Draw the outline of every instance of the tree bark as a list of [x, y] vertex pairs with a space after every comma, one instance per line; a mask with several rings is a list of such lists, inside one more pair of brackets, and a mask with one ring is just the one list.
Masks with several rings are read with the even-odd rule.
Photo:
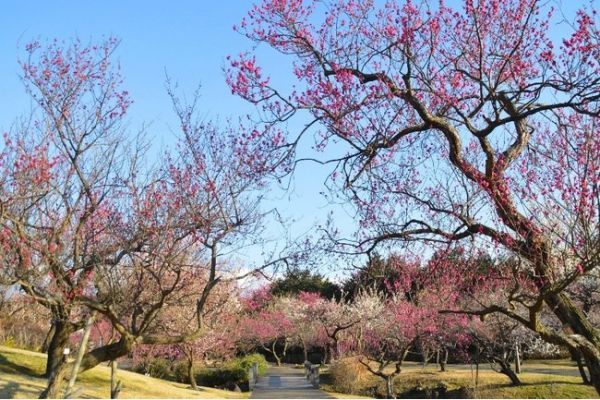
[[600, 359], [596, 353], [592, 353], [591, 351], [587, 354], [583, 351], [586, 362], [588, 366], [589, 375], [590, 375], [589, 379], [591, 383], [594, 387], [598, 394], [600, 394]]
[[426, 367], [432, 356], [430, 354], [429, 349], [423, 349], [422, 347], [421, 351], [422, 357], [422, 366], [423, 368]]
[[330, 364], [331, 362], [330, 347], [329, 343], [327, 343], [324, 349], [324, 351], [322, 359], [322, 363], [325, 364]]
[[51, 339], [53, 338], [56, 328], [55, 324], [53, 323], [52, 323], [42, 344], [41, 348], [41, 352], [43, 353], [47, 353], [50, 345]]
[[194, 370], [194, 362], [193, 355], [189, 354], [191, 355], [188, 355], [188, 359], [187, 372], [189, 381], [193, 390], [198, 390]]
[[48, 355], [45, 374], [47, 378], [51, 377], [53, 372], [58, 368], [63, 359], [63, 353], [68, 344], [70, 335], [74, 332], [74, 326], [68, 320], [62, 320], [57, 318], [53, 320], [52, 336], [47, 349], [47, 355]]
[[446, 372], [446, 367], [449, 355], [449, 353], [448, 349], [444, 347], [442, 356], [441, 356], [439, 360], [440, 370], [442, 372]]
[[394, 375], [390, 375], [386, 377], [386, 397], [390, 399], [395, 399], [394, 388]]
[[303, 351], [303, 355], [304, 359], [303, 361], [305, 364], [308, 360], [308, 352], [306, 344], [303, 338], [300, 335], [299, 340], [302, 346]]
[[53, 370], [48, 380], [47, 387], [40, 393], [39, 399], [49, 399], [47, 398], [55, 399], [62, 398], [63, 391], [62, 390], [63, 384], [67, 375], [68, 365], [65, 359], [61, 360]]
[[546, 303], [562, 323], [570, 327], [576, 335], [569, 336], [576, 341], [579, 347], [578, 349], [581, 353], [586, 361], [589, 372], [589, 379], [599, 395], [600, 393], [600, 333], [593, 326], [578, 307], [572, 302], [566, 293], [558, 293], [545, 298]]
[[581, 354], [577, 354], [576, 351], [573, 355], [577, 363], [578, 368], [582, 381], [585, 385], [591, 385], [591, 383], [589, 379], [585, 370], [585, 367]]
[[133, 350], [133, 339], [129, 339], [122, 337], [118, 342], [111, 343], [94, 349], [86, 354], [83, 358], [79, 372], [82, 372], [90, 369], [103, 362], [111, 361], [121, 357], [125, 356]]
[[331, 346], [330, 347], [328, 364], [333, 362], [337, 359], [338, 355], [338, 351], [339, 347], [338, 340], [337, 336], [336, 336], [332, 338], [333, 342]]
[[282, 355], [282, 359], [285, 359], [287, 353], [288, 345], [289, 347], [289, 342], [287, 338], [285, 338], [284, 341], [284, 345]]
[[505, 375], [508, 376], [511, 381], [511, 385], [516, 386], [518, 386], [522, 384], [522, 383], [516, 373], [512, 369], [509, 362], [506, 360], [495, 360], [499, 362], [500, 366], [501, 367], [500, 372]]
[[272, 353], [276, 361], [277, 366], [281, 366], [281, 360], [279, 356], [277, 355], [276, 350], [276, 341], [274, 341], [272, 345]]
[[578, 368], [582, 381], [586, 385], [592, 385], [587, 374], [586, 369], [587, 364], [583, 362], [585, 361], [581, 353], [581, 351], [575, 348], [569, 348], [570, 353], [571, 355], [571, 359], [577, 363]]

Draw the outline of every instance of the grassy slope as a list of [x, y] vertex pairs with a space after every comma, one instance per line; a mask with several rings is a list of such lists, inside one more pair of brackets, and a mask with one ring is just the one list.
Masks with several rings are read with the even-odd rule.
[[[40, 377], [45, 368], [46, 358], [44, 354], [0, 346], [0, 398], [36, 398], [45, 386], [46, 380]], [[123, 381], [123, 387], [120, 398], [247, 398], [249, 394], [231, 392], [210, 388], [201, 387], [199, 391], [187, 390], [188, 385], [148, 377], [135, 373], [119, 370], [119, 379]], [[110, 394], [110, 368], [103, 366], [99, 366], [83, 373], [78, 378], [75, 389], [82, 388], [77, 397], [88, 398], [107, 398]]]
[[[479, 386], [475, 393], [477, 398], [599, 398], [596, 392], [592, 387], [581, 384], [581, 379], [576, 373], [576, 367], [568, 361], [529, 362], [524, 365], [524, 372], [519, 375], [524, 385], [517, 387], [510, 386], [508, 377], [489, 370], [479, 370]], [[449, 364], [447, 372], [441, 373], [431, 366], [424, 369], [416, 365], [408, 365], [395, 380], [396, 391], [401, 393], [417, 386], [426, 387], [434, 387], [442, 381], [450, 389], [468, 386], [474, 387], [474, 379], [470, 370], [466, 368], [458, 369]], [[384, 393], [383, 381], [379, 378], [367, 374], [365, 381], [360, 385], [365, 389], [377, 385], [379, 393]], [[324, 371], [323, 382], [323, 390], [334, 391], [334, 387], [329, 383], [330, 379], [328, 372]], [[542, 370], [546, 373], [535, 373]], [[537, 372], [527, 372], [528, 370]]]

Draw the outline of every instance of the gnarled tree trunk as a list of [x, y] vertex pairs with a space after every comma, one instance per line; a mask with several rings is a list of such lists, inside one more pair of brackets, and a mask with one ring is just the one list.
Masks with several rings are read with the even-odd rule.
[[583, 356], [582, 356], [581, 352], [577, 349], [569, 349], [571, 354], [572, 360], [577, 362], [578, 370], [582, 379], [582, 382], [586, 385], [591, 385], [591, 383], [588, 377], [586, 370], [586, 364], [584, 364]]
[[563, 292], [549, 296], [545, 300], [550, 308], [563, 324], [567, 325], [572, 329], [574, 334], [569, 336], [577, 345], [577, 349], [583, 356], [589, 369], [589, 380], [600, 395], [600, 333], [592, 325], [582, 312], [571, 300], [566, 293]]
[[53, 372], [58, 368], [63, 359], [63, 353], [68, 344], [70, 335], [76, 330], [72, 323], [65, 319], [55, 318], [52, 323], [53, 327], [51, 330], [52, 335], [47, 347], [47, 354], [48, 356], [46, 366], [45, 377], [50, 378]]

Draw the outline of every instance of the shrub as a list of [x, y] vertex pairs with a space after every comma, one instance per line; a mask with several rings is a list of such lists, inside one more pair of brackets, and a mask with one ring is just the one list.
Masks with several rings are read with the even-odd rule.
[[367, 385], [370, 375], [366, 367], [361, 364], [356, 357], [348, 357], [340, 360], [331, 365], [330, 370], [331, 377], [334, 390], [341, 393], [354, 394], [360, 394], [360, 391]]
[[179, 362], [173, 365], [173, 376], [175, 380], [176, 381], [180, 383], [190, 384], [188, 374], [188, 364], [185, 360], [184, 362]]
[[161, 358], [153, 358], [137, 365], [134, 369], [137, 372], [146, 374], [146, 373], [155, 378], [164, 378], [168, 377], [171, 373], [171, 365], [172, 363], [168, 360]]
[[226, 363], [226, 364], [218, 368], [206, 368], [200, 369], [196, 376], [197, 382], [199, 385], [213, 387], [222, 387], [231, 382], [241, 385], [247, 382], [247, 372], [239, 363], [235, 364]]
[[[268, 365], [263, 355], [257, 354], [251, 354], [246, 356], [233, 359], [224, 363], [220, 366], [216, 368], [199, 368], [196, 377], [198, 384], [203, 386], [218, 387], [223, 387], [229, 383], [234, 383], [241, 387], [248, 387], [248, 372], [254, 362], [258, 363], [258, 372], [260, 376], [265, 374]], [[187, 382], [187, 375], [184, 380]], [[185, 369], [183, 369], [183, 373], [185, 374]], [[177, 369], [182, 368], [178, 366]]]
[[254, 353], [245, 356], [240, 359], [241, 364], [243, 368], [247, 371], [252, 367], [252, 364], [256, 362], [258, 365], [258, 372], [259, 376], [264, 376], [268, 367], [268, 364], [263, 354]]
[[[196, 383], [203, 386], [216, 387], [223, 387], [227, 384], [232, 382], [241, 387], [247, 387], [248, 379], [248, 372], [254, 362], [258, 363], [258, 370], [259, 376], [263, 376], [266, 372], [268, 365], [263, 355], [259, 354], [251, 354], [246, 356], [233, 359], [224, 363], [217, 367], [195, 366]], [[181, 383], [189, 384], [187, 365], [186, 361], [179, 362], [172, 365], [169, 361], [161, 358], [154, 358], [150, 360], [139, 364], [134, 369], [140, 373], [147, 373], [154, 377], [163, 378], [169, 378]]]

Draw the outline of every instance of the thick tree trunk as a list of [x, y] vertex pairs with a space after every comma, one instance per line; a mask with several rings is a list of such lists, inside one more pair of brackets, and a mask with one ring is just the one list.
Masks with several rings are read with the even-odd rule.
[[133, 350], [133, 339], [128, 340], [124, 337], [123, 337], [117, 342], [111, 343], [101, 347], [96, 348], [86, 354], [83, 358], [79, 371], [80, 373], [90, 369], [103, 362], [111, 361], [121, 357], [125, 356]]
[[53, 322], [52, 336], [47, 348], [47, 354], [48, 356], [47, 360], [45, 376], [50, 379], [52, 372], [56, 370], [63, 359], [64, 350], [68, 344], [70, 335], [74, 332], [73, 324], [68, 321], [59, 319], [54, 319]]
[[582, 382], [586, 385], [591, 385], [591, 383], [588, 377], [586, 370], [586, 364], [584, 364], [584, 361], [580, 351], [577, 349], [569, 349], [573, 361], [576, 361], [578, 368], [578, 370], [582, 379]]
[[41, 352], [43, 353], [47, 353], [50, 345], [51, 339], [53, 338], [56, 327], [54, 323], [52, 323], [42, 344], [41, 348]]
[[586, 385], [591, 385], [591, 383], [585, 369], [585, 366], [581, 357], [578, 357], [577, 360], [578, 369], [582, 379], [582, 382]]
[[582, 312], [571, 300], [565, 292], [546, 297], [545, 301], [563, 324], [568, 325], [576, 335], [571, 335], [572, 339], [576, 341], [579, 347], [579, 350], [585, 359], [589, 370], [589, 379], [599, 395], [600, 393], [600, 333], [589, 321]]
[[598, 394], [600, 394], [600, 357], [598, 357], [597, 352], [592, 352], [590, 351], [587, 355], [585, 350], [583, 349], [584, 357], [588, 366], [589, 376], [590, 383], [593, 385]]
[[62, 398], [63, 392], [62, 388], [66, 377], [67, 376], [68, 366], [66, 359], [60, 361], [53, 370], [50, 375], [47, 386], [41, 393], [39, 397], [41, 399], [55, 399]]

